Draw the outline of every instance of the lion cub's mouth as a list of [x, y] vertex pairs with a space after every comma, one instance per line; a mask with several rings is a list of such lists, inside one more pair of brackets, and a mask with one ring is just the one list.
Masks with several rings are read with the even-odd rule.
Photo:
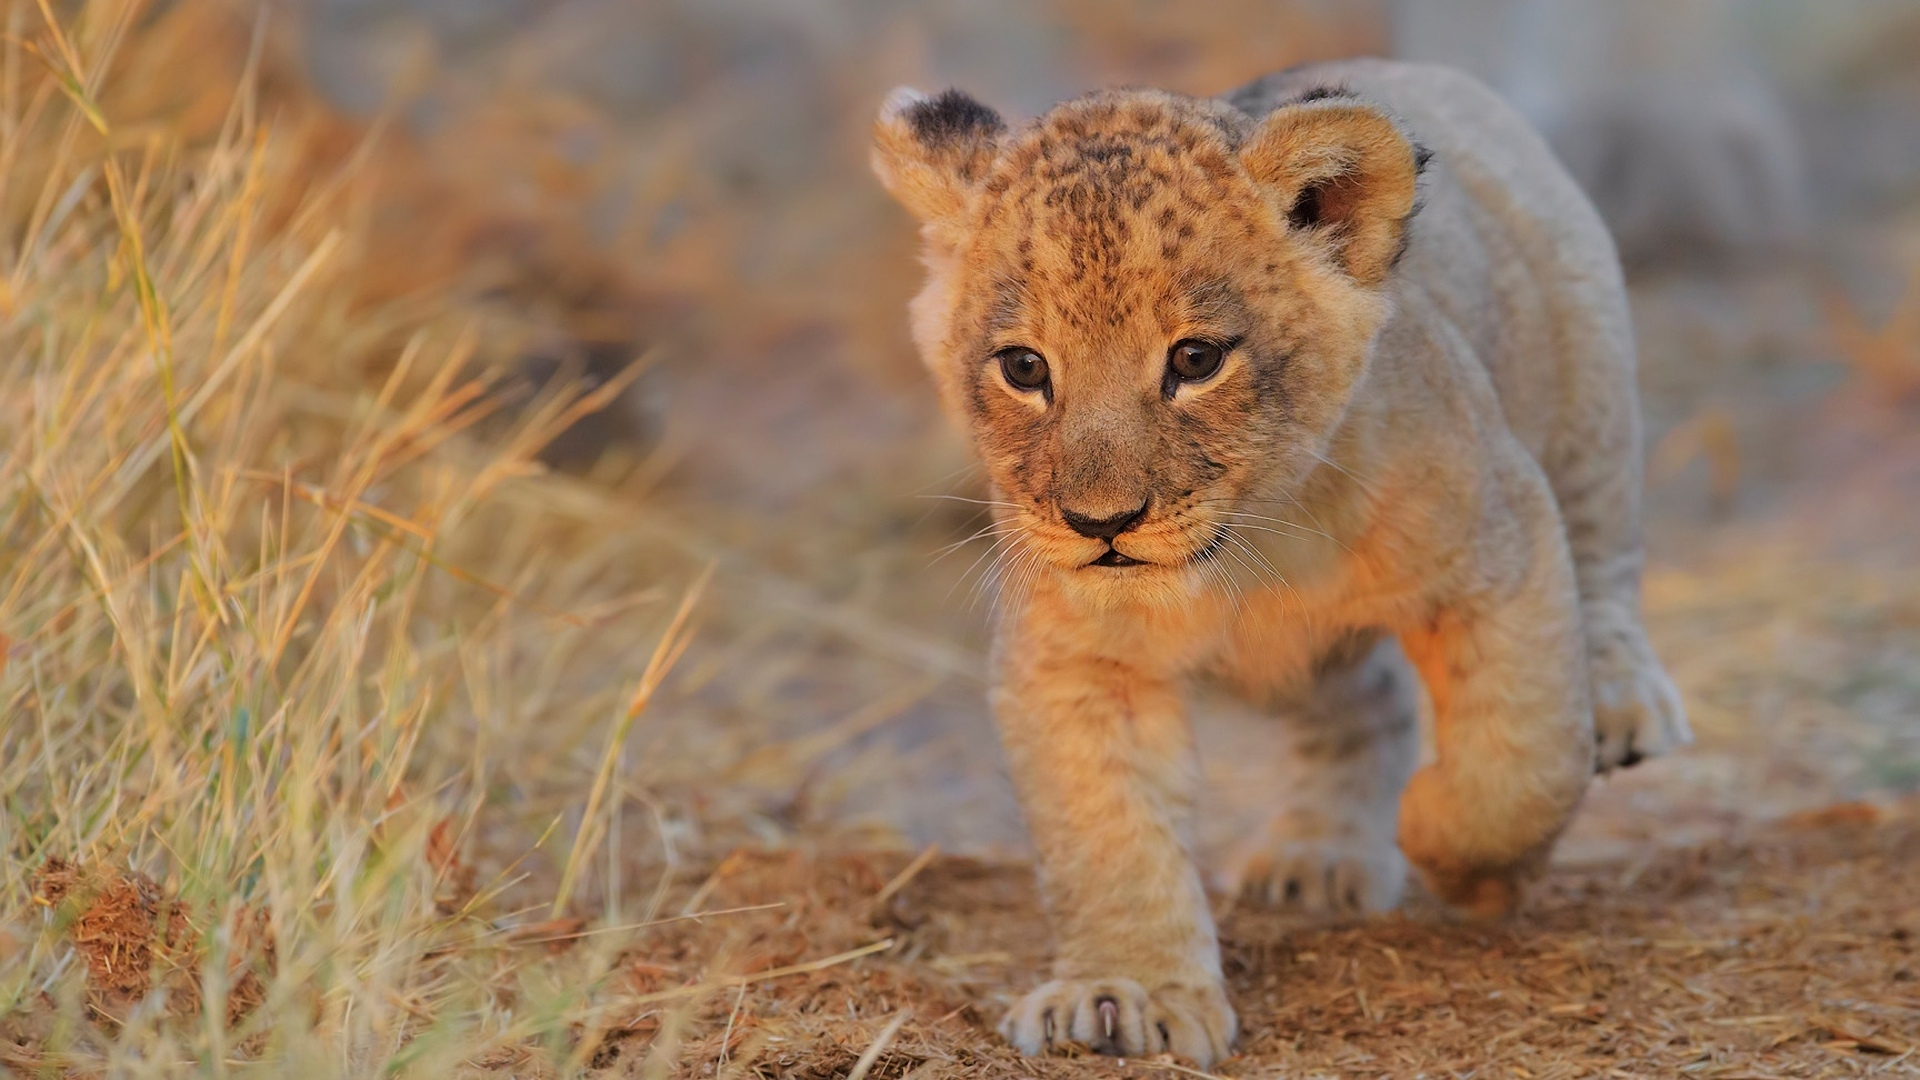
[[[1157, 565], [1149, 561], [1135, 558], [1120, 552], [1117, 548], [1109, 546], [1108, 550], [1084, 566], [1088, 567], [1123, 568]], [[1202, 549], [1194, 553], [1185, 561], [1193, 563], [1207, 562], [1218, 554], [1226, 542], [1226, 537], [1223, 532], [1216, 532]]]

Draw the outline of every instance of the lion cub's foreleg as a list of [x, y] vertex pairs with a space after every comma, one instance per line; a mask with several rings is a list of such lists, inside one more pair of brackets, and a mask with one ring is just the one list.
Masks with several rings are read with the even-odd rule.
[[1403, 646], [1423, 677], [1434, 708], [1436, 761], [1415, 773], [1400, 802], [1400, 847], [1445, 901], [1472, 913], [1492, 915], [1512, 908], [1526, 880], [1538, 872], [1589, 783], [1593, 767], [1593, 724], [1582, 613], [1565, 536], [1543, 474], [1516, 453], [1502, 469], [1478, 529], [1474, 556], [1455, 569], [1427, 617], [1398, 629]]
[[1051, 623], [1044, 610], [1010, 616], [996, 641], [995, 713], [1039, 860], [1042, 886], [1056, 936], [1055, 979], [1028, 994], [1006, 1018], [1002, 1030], [1020, 1051], [1035, 1054], [1072, 1041], [1115, 1055], [1171, 1051], [1204, 1064], [1227, 1054], [1237, 1024], [1224, 992], [1214, 926], [1187, 839], [1197, 768], [1191, 735], [1172, 673], [1099, 652], [1099, 634]]
[[1278, 805], [1266, 828], [1232, 851], [1221, 877], [1222, 890], [1258, 903], [1312, 913], [1370, 913], [1397, 907], [1405, 887], [1406, 863], [1395, 840], [1399, 797], [1418, 760], [1418, 708], [1416, 678], [1399, 646], [1389, 637], [1369, 632], [1344, 640], [1317, 664], [1311, 678], [1292, 692], [1264, 695], [1282, 714], [1282, 769]]

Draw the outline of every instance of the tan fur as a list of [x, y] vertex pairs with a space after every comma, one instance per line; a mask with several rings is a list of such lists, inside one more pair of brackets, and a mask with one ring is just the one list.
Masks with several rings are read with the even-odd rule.
[[[971, 436], [991, 476], [1003, 530], [993, 705], [1037, 850], [1058, 946], [1055, 977], [1014, 1008], [1005, 1031], [1027, 1053], [1075, 1040], [1115, 1054], [1171, 1050], [1205, 1064], [1228, 1052], [1234, 1032], [1208, 906], [1188, 840], [1196, 765], [1180, 694], [1186, 678], [1207, 673], [1295, 718], [1282, 755], [1297, 783], [1278, 794], [1274, 827], [1228, 876], [1230, 883], [1306, 909], [1377, 909], [1398, 902], [1402, 851], [1440, 896], [1475, 914], [1509, 911], [1574, 811], [1594, 770], [1663, 751], [1687, 738], [1677, 699], [1647, 645], [1639, 614], [1639, 422], [1624, 294], [1613, 250], [1595, 214], [1534, 135], [1484, 88], [1445, 69], [1356, 61], [1282, 74], [1215, 101], [1140, 90], [1089, 95], [1013, 132], [971, 98], [895, 95], [878, 121], [873, 163], [885, 185], [923, 221], [928, 283], [912, 306], [914, 335], [949, 411]], [[1412, 758], [1409, 662], [1434, 703], [1438, 759], [1406, 780]], [[1169, 380], [1169, 348], [1187, 338], [1232, 345], [1219, 374], [1190, 384]], [[1051, 380], [1039, 392], [1011, 384], [995, 354], [1013, 346], [1044, 356]], [[1076, 531], [1066, 518], [1121, 518], [1145, 503], [1145, 513], [1110, 541]]]

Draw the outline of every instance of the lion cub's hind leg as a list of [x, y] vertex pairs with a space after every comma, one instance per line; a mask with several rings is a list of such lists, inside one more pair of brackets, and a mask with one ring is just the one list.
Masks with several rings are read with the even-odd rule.
[[1399, 797], [1418, 759], [1418, 698], [1414, 673], [1394, 639], [1372, 634], [1347, 640], [1321, 661], [1308, 688], [1281, 701], [1282, 774], [1278, 804], [1266, 827], [1232, 852], [1218, 882], [1222, 891], [1256, 904], [1315, 914], [1374, 913], [1398, 906], [1406, 883], [1407, 866], [1395, 840]]
[[1600, 303], [1562, 305], [1568, 310], [1589, 312], [1564, 335], [1577, 354], [1583, 408], [1556, 424], [1542, 463], [1553, 488], [1574, 568], [1584, 621], [1596, 743], [1595, 765], [1601, 773], [1668, 753], [1693, 741], [1680, 696], [1649, 643], [1642, 616], [1641, 437], [1631, 330], [1624, 295], [1609, 290]]
[[1598, 769], [1604, 772], [1616, 767], [1630, 767], [1647, 758], [1658, 757], [1691, 743], [1693, 738], [1677, 688], [1654, 653], [1638, 611], [1637, 571], [1632, 585], [1583, 596], [1593, 694]]

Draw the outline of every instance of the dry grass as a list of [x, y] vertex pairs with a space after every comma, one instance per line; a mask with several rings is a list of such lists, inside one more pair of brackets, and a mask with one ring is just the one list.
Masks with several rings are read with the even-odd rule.
[[[619, 830], [638, 794], [625, 775], [627, 735], [685, 641], [698, 562], [627, 533], [589, 528], [537, 476], [539, 447], [604, 397], [553, 391], [500, 419], [496, 352], [429, 296], [397, 304], [364, 286], [367, 233], [353, 211], [366, 190], [354, 160], [315, 145], [338, 132], [297, 109], [265, 123], [272, 90], [244, 85], [248, 38], [224, 54], [205, 9], [95, 3], [68, 20], [21, 3], [8, 8], [0, 202], [0, 844], [0, 1047], [16, 1069], [83, 1074], [227, 1069], [271, 1060], [277, 1073], [444, 1075], [493, 1046], [545, 1045], [566, 1061], [602, 978], [508, 963], [514, 924], [581, 914], [607, 926], [646, 920], [653, 912], [622, 911], [614, 848], [649, 844]], [[178, 85], [191, 55], [210, 71], [204, 87]], [[492, 433], [484, 448], [465, 434], [484, 421]], [[581, 963], [618, 940], [574, 950]]]
[[[917, 384], [889, 428], [805, 445], [884, 479], [837, 488], [812, 529], [768, 537], [762, 491], [710, 490], [711, 463], [651, 459], [581, 480], [546, 473], [540, 450], [625, 385], [526, 387], [518, 358], [559, 338], [634, 356], [660, 341], [762, 391], [725, 406], [790, 443], [788, 391], [887, 403], [913, 381], [899, 317], [911, 234], [863, 179], [860, 146], [871, 101], [900, 71], [825, 77], [829, 152], [796, 198], [746, 206], [705, 159], [728, 103], [715, 98], [622, 128], [508, 63], [500, 96], [457, 111], [437, 140], [338, 119], [292, 78], [288, 43], [220, 4], [15, 3], [0, 48], [0, 1064], [23, 1076], [1189, 1076], [1180, 1063], [1018, 1059], [991, 1032], [1001, 1007], [1041, 971], [1047, 939], [1025, 865], [902, 852], [891, 831], [858, 827], [860, 807], [940, 815], [930, 778], [993, 794], [976, 727], [899, 751], [876, 737], [886, 725], [978, 717], [979, 616], [954, 597], [965, 557], [927, 571], [927, 555], [965, 521], [897, 496], [949, 471]], [[1652, 575], [1649, 608], [1703, 736], [1695, 755], [1605, 785], [1531, 913], [1503, 927], [1457, 926], [1427, 908], [1371, 925], [1309, 927], [1242, 910], [1223, 922], [1233, 993], [1248, 1035], [1221, 1075], [1839, 1075], [1916, 1072], [1915, 815], [1893, 802], [1756, 825], [1790, 811], [1914, 785], [1920, 598], [1909, 581], [1793, 531], [1739, 527], [1698, 538], [1695, 562]], [[1273, 36], [1207, 34], [1150, 4], [1128, 5], [1130, 30], [1065, 0], [1054, 14], [1093, 27], [1078, 45], [1098, 75], [1212, 89], [1307, 52], [1353, 51], [1378, 30], [1363, 16], [1275, 18]], [[1912, 515], [1883, 513], [1920, 451], [1893, 405], [1872, 447], [1826, 446], [1820, 467], [1862, 480], [1797, 504], [1825, 520], [1877, 519], [1883, 561]], [[1708, 455], [1723, 512], [1765, 477], [1738, 418], [1701, 421], [1668, 444], [1675, 475]], [[666, 236], [635, 226], [598, 245], [564, 210], [631, 181], [635, 222], [683, 212], [700, 224]], [[607, 145], [658, 149], [645, 176], [580, 171], [530, 149], [583, 129]], [[1908, 323], [1836, 331], [1866, 381], [1896, 377]], [[801, 366], [830, 351], [846, 383]]]

